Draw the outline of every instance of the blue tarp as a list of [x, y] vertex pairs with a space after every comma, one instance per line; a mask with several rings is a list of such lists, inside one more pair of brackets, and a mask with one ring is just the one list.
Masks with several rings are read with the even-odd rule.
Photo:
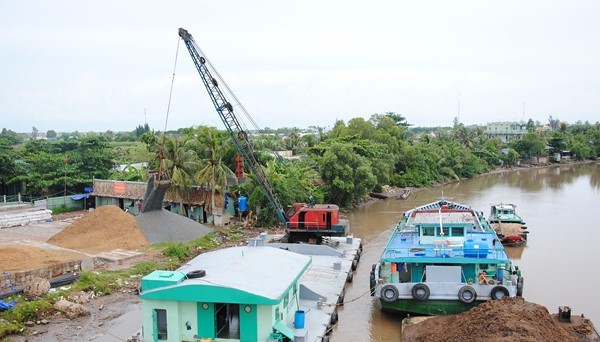
[[0, 300], [0, 312], [3, 311], [14, 308], [15, 302], [16, 301], [12, 301], [7, 303], [2, 300]]
[[86, 193], [84, 194], [80, 194], [74, 195], [70, 197], [73, 200], [80, 200], [84, 198], [88, 199], [90, 197], [90, 193]]

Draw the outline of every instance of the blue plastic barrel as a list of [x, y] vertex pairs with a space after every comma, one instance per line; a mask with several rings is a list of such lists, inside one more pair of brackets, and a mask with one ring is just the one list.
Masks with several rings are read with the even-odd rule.
[[301, 310], [299, 310], [295, 312], [294, 327], [296, 329], [302, 329], [304, 328], [305, 320], [305, 311]]
[[247, 211], [248, 209], [248, 205], [247, 198], [244, 196], [240, 196], [238, 200], [238, 210], [241, 211]]

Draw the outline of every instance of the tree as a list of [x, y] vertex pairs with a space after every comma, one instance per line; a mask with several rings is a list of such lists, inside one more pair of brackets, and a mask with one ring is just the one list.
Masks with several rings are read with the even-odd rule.
[[0, 134], [0, 138], [3, 138], [7, 140], [10, 144], [11, 145], [17, 145], [23, 142], [23, 137], [11, 130], [4, 128], [3, 128], [1, 133]]
[[223, 161], [223, 150], [224, 142], [218, 138], [217, 129], [210, 129], [201, 131], [205, 134], [198, 137], [198, 142], [200, 142], [202, 150], [199, 154], [203, 156], [202, 163], [204, 165], [194, 176], [195, 181], [199, 184], [208, 186], [211, 190], [211, 207], [206, 209], [215, 213], [215, 193], [218, 188], [224, 197], [227, 183], [227, 175], [235, 179], [235, 175]]
[[513, 148], [522, 156], [539, 156], [544, 154], [546, 145], [542, 138], [535, 132], [530, 132], [525, 134], [521, 139], [513, 144]]
[[159, 173], [163, 171], [171, 182], [171, 187], [175, 189], [181, 206], [183, 215], [187, 216], [183, 203], [193, 185], [194, 175], [198, 167], [198, 158], [192, 147], [192, 140], [186, 137], [171, 137], [163, 135], [158, 140], [156, 153], [158, 161], [158, 165]]
[[0, 137], [0, 184], [5, 184], [10, 183], [11, 179], [17, 175], [17, 167], [15, 162], [16, 160], [16, 154], [12, 147], [7, 139]]
[[503, 165], [507, 167], [514, 166], [518, 160], [519, 156], [519, 155], [514, 149], [510, 148], [506, 151], [507, 152], [501, 154], [501, 160], [503, 161]]
[[558, 119], [554, 119], [552, 115], [550, 115], [548, 119], [549, 123], [550, 126], [553, 131], [558, 129], [559, 128], [560, 120]]
[[377, 183], [377, 180], [372, 171], [371, 164], [367, 158], [357, 153], [351, 143], [345, 143], [337, 141], [333, 141], [324, 143], [328, 146], [320, 146], [325, 151], [318, 159], [318, 165], [320, 174], [327, 186], [327, 197], [325, 201], [338, 204], [343, 207], [349, 207], [353, 201], [360, 199], [370, 192]]
[[53, 130], [49, 130], [46, 132], [46, 136], [48, 140], [55, 140], [57, 137], [57, 133]]
[[36, 139], [39, 131], [38, 130], [34, 125], [32, 128], [31, 138], [32, 137], [34, 139]]

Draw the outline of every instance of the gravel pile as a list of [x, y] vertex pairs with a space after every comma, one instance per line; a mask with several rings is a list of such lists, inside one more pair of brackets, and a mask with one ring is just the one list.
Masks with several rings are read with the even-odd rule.
[[184, 242], [202, 237], [215, 230], [214, 229], [203, 225], [183, 216], [176, 214], [164, 209], [160, 209], [141, 213], [135, 217], [142, 231], [146, 238], [150, 243], [167, 242]]

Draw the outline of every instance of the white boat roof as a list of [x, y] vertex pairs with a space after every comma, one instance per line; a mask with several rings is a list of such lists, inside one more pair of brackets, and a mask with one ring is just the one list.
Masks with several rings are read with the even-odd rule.
[[297, 280], [311, 263], [311, 257], [271, 247], [249, 247], [233, 247], [209, 252], [198, 256], [182, 266], [177, 270], [185, 273], [195, 270], [206, 270], [206, 276], [199, 278], [186, 279], [178, 285], [189, 285], [194, 284], [232, 288], [275, 300], [279, 298], [290, 286], [293, 282]]
[[426, 224], [430, 223], [435, 224], [439, 224], [441, 216], [442, 224], [463, 223], [471, 223], [475, 221], [473, 215], [469, 212], [417, 212], [410, 223], [413, 224]]

